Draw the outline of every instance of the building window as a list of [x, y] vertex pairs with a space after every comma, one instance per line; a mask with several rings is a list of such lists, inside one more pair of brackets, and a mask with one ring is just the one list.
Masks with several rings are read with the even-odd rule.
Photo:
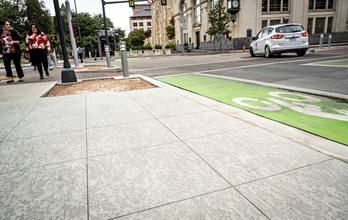
[[309, 0], [309, 10], [313, 10], [314, 8], [314, 0]]
[[216, 4], [217, 4], [219, 0], [211, 0], [211, 9], [213, 9]]
[[309, 10], [321, 10], [334, 9], [334, 4], [335, 0], [309, 0]]
[[133, 27], [137, 27], [139, 25], [137, 23], [133, 23]]
[[307, 30], [309, 34], [312, 34], [313, 24], [313, 18], [308, 18], [308, 21]]
[[147, 22], [147, 26], [151, 26], [151, 22]]
[[289, 23], [289, 19], [287, 18], [283, 18], [283, 24], [288, 24]]
[[195, 19], [195, 23], [201, 23], [201, 13], [200, 0], [195, 0], [195, 6], [194, 13]]
[[268, 10], [268, 0], [262, 0], [262, 12], [267, 12]]
[[289, 11], [289, 0], [262, 0], [262, 12], [265, 13], [270, 12], [274, 12]]
[[269, 3], [269, 11], [280, 11], [280, 9], [281, 1], [279, 0], [270, 0]]
[[276, 25], [281, 23], [281, 20], [280, 19], [276, 19], [274, 20], [270, 20], [270, 25]]
[[289, 5], [288, 0], [283, 0], [283, 7], [282, 11], [289, 11]]
[[317, 17], [315, 21], [315, 33], [324, 33], [325, 25], [325, 19], [327, 18], [323, 17]]
[[262, 28], [266, 27], [268, 22], [268, 20], [262, 20]]
[[143, 27], [143, 22], [139, 22], [139, 26], [142, 27]]
[[316, 10], [321, 9], [326, 9], [326, 4], [327, 0], [316, 0], [315, 7]]
[[334, 0], [328, 0], [328, 9], [333, 9], [334, 4]]
[[327, 27], [327, 31], [325, 32], [330, 33], [332, 32], [333, 17], [328, 17]]

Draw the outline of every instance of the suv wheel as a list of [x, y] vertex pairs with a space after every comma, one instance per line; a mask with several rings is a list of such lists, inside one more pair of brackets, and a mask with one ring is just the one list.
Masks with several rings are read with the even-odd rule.
[[265, 49], [265, 57], [268, 58], [272, 57], [272, 55], [270, 51], [269, 46], [266, 46]]
[[298, 56], [304, 56], [306, 53], [306, 51], [304, 50], [300, 51], [298, 51], [296, 52]]
[[250, 47], [250, 53], [251, 57], [255, 57], [255, 55], [252, 47]]

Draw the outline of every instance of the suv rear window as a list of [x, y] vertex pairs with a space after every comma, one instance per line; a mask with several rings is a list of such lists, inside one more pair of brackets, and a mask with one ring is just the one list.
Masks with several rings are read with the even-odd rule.
[[276, 28], [276, 32], [279, 33], [287, 33], [300, 32], [304, 30], [304, 27], [301, 25], [288, 25], [284, 26]]

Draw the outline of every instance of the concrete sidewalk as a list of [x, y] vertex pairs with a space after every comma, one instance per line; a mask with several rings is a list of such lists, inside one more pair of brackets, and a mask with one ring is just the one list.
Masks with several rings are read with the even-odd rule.
[[52, 86], [54, 82], [0, 86], [0, 219], [199, 219], [348, 219], [348, 164], [313, 149], [317, 145], [336, 148], [338, 154], [346, 154], [346, 147], [248, 113], [244, 111], [163, 84], [147, 78], [159, 88], [116, 93], [104, 92], [58, 97], [38, 98]]

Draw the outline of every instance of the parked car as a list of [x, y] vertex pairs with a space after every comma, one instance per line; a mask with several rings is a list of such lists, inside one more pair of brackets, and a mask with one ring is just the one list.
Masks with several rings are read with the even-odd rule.
[[257, 35], [254, 39], [249, 48], [251, 57], [253, 57], [256, 55], [263, 55], [267, 58], [271, 57], [274, 55], [280, 56], [282, 53], [286, 53], [291, 52], [295, 53], [299, 56], [304, 56], [309, 47], [308, 38], [308, 33], [301, 24], [292, 23], [290, 24], [283, 24], [268, 26], [263, 28]]

